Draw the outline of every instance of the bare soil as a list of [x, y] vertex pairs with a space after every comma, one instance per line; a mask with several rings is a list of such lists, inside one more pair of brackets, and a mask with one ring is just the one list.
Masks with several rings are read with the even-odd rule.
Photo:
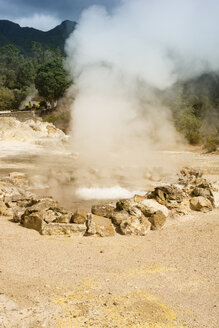
[[[218, 236], [219, 208], [206, 214], [196, 212], [193, 217], [170, 221], [162, 230], [149, 232], [145, 237], [118, 236], [110, 238], [84, 237], [55, 237], [41, 236], [35, 231], [23, 228], [4, 217], [0, 217], [0, 327], [10, 328], [18, 327], [39, 328], [43, 327], [74, 328], [88, 327], [103, 328], [219, 328], [218, 315]], [[170, 159], [174, 157], [179, 164], [203, 168], [209, 180], [219, 180], [219, 155], [205, 155], [190, 150], [190, 154], [177, 154], [169, 153]]]

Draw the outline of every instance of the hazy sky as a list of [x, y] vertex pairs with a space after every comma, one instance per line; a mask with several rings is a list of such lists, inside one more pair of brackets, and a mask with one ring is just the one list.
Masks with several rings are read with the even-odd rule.
[[67, 19], [72, 20], [78, 21], [80, 14], [83, 10], [88, 7], [96, 4], [105, 6], [109, 11], [116, 4], [120, 2], [120, 0], [0, 0], [0, 19], [5, 19], [10, 20], [16, 22], [22, 26], [29, 26], [37, 28], [43, 30], [48, 30], [59, 24], [62, 21]]

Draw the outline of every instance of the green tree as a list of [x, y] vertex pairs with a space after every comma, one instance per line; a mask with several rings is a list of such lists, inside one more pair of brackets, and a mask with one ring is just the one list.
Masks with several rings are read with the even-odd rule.
[[56, 101], [63, 96], [66, 90], [70, 85], [70, 81], [66, 72], [63, 67], [62, 57], [58, 57], [51, 60], [51, 61], [40, 67], [36, 75], [35, 82], [36, 89], [38, 90], [39, 95], [43, 97], [50, 102], [53, 108]]
[[19, 108], [20, 103], [23, 101], [29, 92], [29, 89], [34, 82], [35, 72], [32, 58], [25, 58], [15, 46], [10, 44], [0, 48], [0, 84], [3, 89], [2, 94], [8, 94], [10, 89], [10, 94], [13, 99], [12, 104], [11, 102], [11, 107], [15, 108]]
[[33, 64], [36, 70], [37, 71], [40, 67], [40, 66], [44, 65], [50, 61], [54, 56], [55, 51], [50, 48], [47, 46], [37, 42], [33, 41], [31, 44], [32, 58]]

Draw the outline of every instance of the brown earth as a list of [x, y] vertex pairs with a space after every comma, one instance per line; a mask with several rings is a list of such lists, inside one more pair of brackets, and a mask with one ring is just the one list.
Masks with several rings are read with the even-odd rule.
[[[194, 212], [194, 217], [172, 220], [161, 230], [149, 232], [146, 237], [118, 236], [106, 238], [90, 237], [55, 237], [41, 236], [35, 231], [26, 229], [2, 217], [0, 221], [0, 327], [8, 328], [12, 327], [37, 328], [45, 327], [72, 328], [88, 327], [105, 328], [219, 328], [218, 315], [218, 232], [219, 208], [209, 213]], [[211, 180], [218, 180], [219, 162], [218, 155], [204, 155], [197, 152], [188, 154], [177, 154], [169, 153], [170, 159], [178, 157], [177, 161], [182, 164], [204, 168], [206, 176]]]

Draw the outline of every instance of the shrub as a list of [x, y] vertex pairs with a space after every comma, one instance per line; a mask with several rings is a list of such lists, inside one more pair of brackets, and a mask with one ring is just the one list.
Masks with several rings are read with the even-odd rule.
[[209, 153], [213, 152], [217, 150], [218, 140], [216, 138], [210, 137], [208, 138], [207, 139], [204, 144], [204, 149]]
[[7, 88], [3, 87], [1, 87], [0, 90], [0, 110], [3, 110], [12, 109], [14, 101], [14, 95], [13, 91]]
[[69, 111], [65, 111], [63, 112], [58, 112], [54, 113], [54, 112], [46, 116], [44, 116], [43, 120], [44, 122], [48, 122], [53, 124], [58, 128], [62, 130], [66, 133], [68, 131], [71, 119], [71, 115]]
[[188, 110], [180, 114], [177, 120], [176, 119], [176, 124], [177, 130], [183, 134], [189, 142], [191, 144], [198, 144], [201, 140], [200, 130], [202, 125], [201, 120], [193, 114], [192, 110], [189, 110], [188, 108]]

